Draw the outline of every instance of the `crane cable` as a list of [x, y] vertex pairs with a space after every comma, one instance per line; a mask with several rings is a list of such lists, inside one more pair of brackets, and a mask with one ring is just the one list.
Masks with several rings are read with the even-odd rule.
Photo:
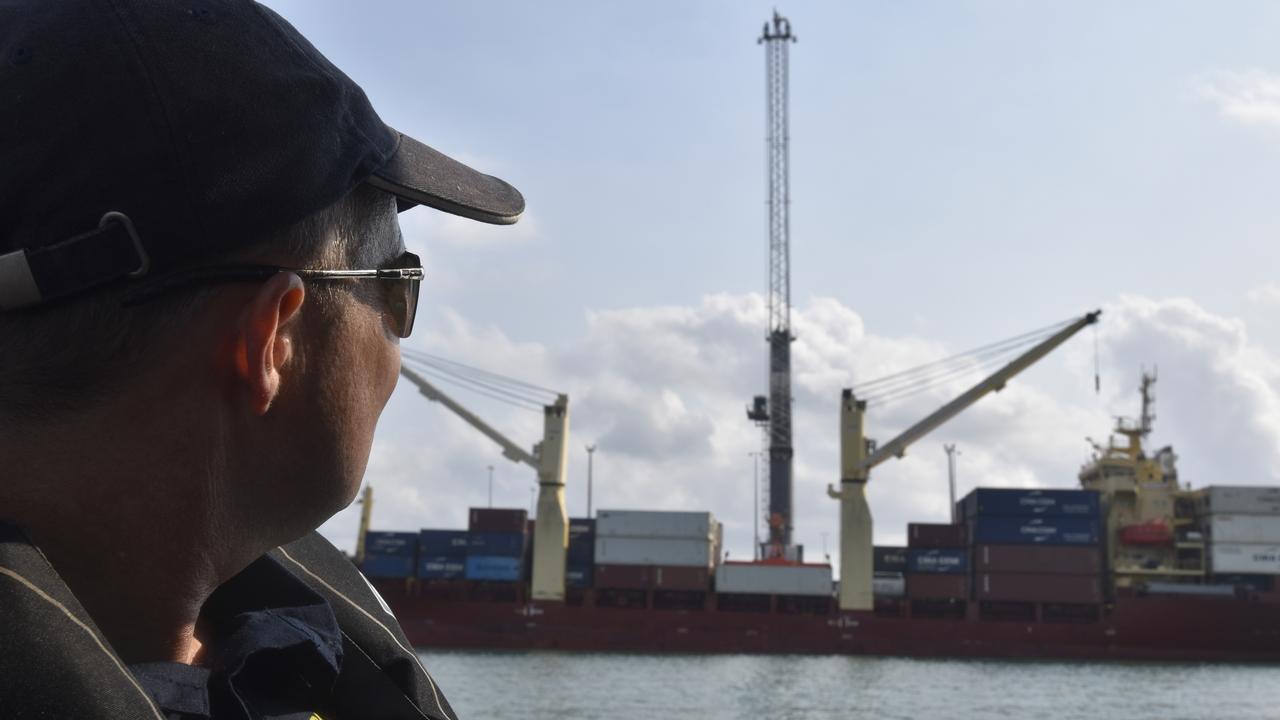
[[917, 391], [932, 387], [949, 379], [972, 372], [978, 369], [988, 367], [1012, 356], [1026, 347], [1039, 342], [1051, 334], [1050, 333], [1025, 338], [1016, 343], [962, 358], [953, 362], [948, 366], [942, 366], [928, 373], [908, 377], [889, 383], [874, 387], [869, 391], [858, 387], [859, 391], [865, 392], [868, 400], [885, 398], [902, 394], [913, 394]]
[[864, 395], [868, 404], [881, 405], [918, 394], [962, 376], [974, 373], [1001, 363], [1026, 347], [1041, 342], [1076, 320], [1070, 319], [998, 342], [983, 346], [855, 385], [853, 389], [857, 394]]
[[488, 378], [497, 383], [525, 389], [536, 393], [553, 397], [559, 395], [558, 391], [498, 374], [417, 350], [411, 349], [403, 349], [404, 353], [421, 362], [451, 367], [461, 371]]
[[462, 379], [447, 376], [435, 375], [435, 368], [414, 367], [415, 370], [432, 375], [432, 380], [453, 385], [471, 392], [520, 409], [532, 411], [540, 410], [540, 406], [530, 402], [509, 397], [474, 386]]
[[539, 412], [559, 394], [548, 389], [418, 351], [404, 349], [403, 359], [411, 368], [429, 375], [435, 379], [512, 406]]

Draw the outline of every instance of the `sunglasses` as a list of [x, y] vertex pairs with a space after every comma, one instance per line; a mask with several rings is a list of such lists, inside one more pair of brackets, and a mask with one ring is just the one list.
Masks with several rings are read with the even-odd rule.
[[386, 267], [374, 269], [301, 269], [267, 265], [227, 265], [196, 268], [174, 272], [144, 283], [124, 296], [124, 306], [133, 306], [148, 302], [173, 290], [192, 285], [217, 282], [256, 281], [265, 280], [281, 272], [292, 272], [304, 280], [321, 281], [362, 280], [377, 280], [385, 282], [387, 302], [393, 327], [400, 338], [407, 338], [412, 333], [419, 298], [421, 282], [425, 275], [420, 258], [407, 250]]

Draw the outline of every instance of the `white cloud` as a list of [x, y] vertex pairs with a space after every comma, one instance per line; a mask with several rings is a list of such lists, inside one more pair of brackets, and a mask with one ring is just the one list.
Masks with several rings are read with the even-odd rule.
[[1280, 306], [1280, 284], [1274, 283], [1268, 283], [1253, 288], [1248, 292], [1247, 296], [1250, 302], [1265, 307]]
[[1192, 88], [1200, 98], [1215, 105], [1222, 117], [1249, 126], [1265, 128], [1280, 128], [1280, 75], [1257, 69], [1244, 71], [1226, 71], [1196, 75], [1192, 81]]
[[[869, 489], [879, 543], [903, 541], [907, 521], [945, 521], [948, 515], [944, 442], [958, 442], [961, 493], [976, 485], [1072, 487], [1088, 449], [1083, 437], [1105, 438], [1115, 415], [1135, 415], [1137, 369], [1159, 364], [1158, 416], [1153, 444], [1173, 444], [1181, 456], [1182, 479], [1198, 484], [1280, 483], [1280, 361], [1250, 340], [1242, 321], [1213, 314], [1188, 299], [1157, 300], [1125, 296], [1107, 305], [1099, 331], [1103, 394], [1093, 394], [1093, 339], [1083, 333], [1037, 366], [874, 473]], [[760, 448], [760, 434], [744, 417], [749, 396], [763, 392], [765, 375], [764, 304], [759, 296], [712, 295], [695, 305], [588, 312], [583, 338], [561, 349], [515, 340], [494, 328], [477, 328], [455, 313], [419, 340], [421, 349], [570, 393], [572, 422], [568, 497], [572, 516], [585, 511], [585, 445], [597, 441], [595, 507], [712, 509], [726, 524], [728, 546], [737, 558], [750, 555], [752, 462], [747, 453]], [[832, 551], [837, 537], [836, 506], [823, 492], [837, 474], [837, 408], [841, 388], [958, 351], [922, 337], [869, 335], [858, 313], [834, 299], [817, 297], [795, 312], [796, 527], [812, 558], [820, 554], [823, 536]], [[497, 466], [497, 504], [527, 507], [534, 472], [503, 461], [489, 441], [402, 384], [384, 416], [367, 477], [376, 488], [375, 525], [382, 528], [463, 527], [467, 506], [485, 503], [485, 466]], [[965, 388], [959, 381], [870, 412], [868, 434], [885, 441]], [[542, 432], [539, 415], [466, 395], [463, 400], [503, 430], [530, 446]], [[355, 537], [355, 509], [340, 514], [324, 530], [333, 540], [349, 547]]]

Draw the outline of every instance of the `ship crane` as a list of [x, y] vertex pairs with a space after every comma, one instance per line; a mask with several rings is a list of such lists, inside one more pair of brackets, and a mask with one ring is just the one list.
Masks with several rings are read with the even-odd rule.
[[1084, 328], [1095, 323], [1101, 314], [1100, 310], [1085, 315], [1065, 325], [944, 406], [913, 425], [889, 442], [879, 446], [864, 436], [864, 425], [867, 401], [856, 397], [853, 388], [842, 391], [840, 421], [840, 489], [828, 485], [828, 495], [840, 502], [840, 586], [838, 599], [840, 610], [873, 610], [872, 578], [873, 574], [872, 518], [864, 490], [871, 470], [891, 458], [902, 457], [909, 446], [971, 406], [987, 394], [1002, 390], [1009, 380], [1041, 359]]
[[[565, 575], [568, 534], [568, 519], [565, 500], [565, 489], [569, 415], [567, 395], [554, 393], [554, 400], [542, 407], [544, 422], [543, 439], [530, 450], [526, 450], [443, 391], [421, 373], [402, 364], [401, 375], [414, 384], [427, 399], [441, 404], [498, 445], [504, 457], [532, 468], [537, 472], [539, 489], [533, 543], [532, 599], [547, 601], [563, 601], [565, 593]], [[456, 374], [454, 378], [484, 394], [490, 394], [481, 388], [496, 389], [494, 385]], [[430, 356], [411, 354], [407, 350], [405, 357], [432, 368]], [[432, 369], [451, 372], [437, 363]], [[541, 389], [517, 382], [527, 388]]]

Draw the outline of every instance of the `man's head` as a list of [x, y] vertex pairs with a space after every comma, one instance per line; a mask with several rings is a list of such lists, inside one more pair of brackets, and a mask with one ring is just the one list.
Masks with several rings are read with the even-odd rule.
[[0, 137], [6, 161], [0, 172], [0, 430], [8, 442], [100, 422], [172, 418], [175, 426], [198, 428], [208, 436], [189, 439], [192, 462], [220, 462], [241, 484], [208, 489], [251, 518], [282, 523], [284, 537], [298, 535], [350, 501], [363, 472], [377, 417], [395, 384], [406, 279], [317, 277], [315, 270], [378, 270], [404, 266], [396, 212], [420, 203], [485, 222], [513, 223], [524, 208], [520, 194], [502, 181], [474, 171], [383, 125], [360, 89], [274, 13], [248, 0], [0, 0]]

